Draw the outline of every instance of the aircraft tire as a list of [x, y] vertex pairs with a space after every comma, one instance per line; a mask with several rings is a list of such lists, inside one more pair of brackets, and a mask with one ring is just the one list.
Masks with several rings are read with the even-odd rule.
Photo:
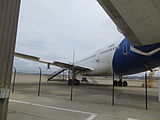
[[128, 85], [127, 81], [124, 81], [123, 84], [124, 87], [127, 87]]
[[118, 82], [115, 80], [114, 79], [113, 85], [116, 86], [118, 85]]
[[[78, 86], [80, 85], [80, 81], [78, 80], [74, 80], [73, 83], [73, 85]], [[72, 85], [72, 79], [69, 79], [68, 81], [68, 85]]]
[[123, 82], [121, 80], [117, 82], [118, 86], [122, 87]]

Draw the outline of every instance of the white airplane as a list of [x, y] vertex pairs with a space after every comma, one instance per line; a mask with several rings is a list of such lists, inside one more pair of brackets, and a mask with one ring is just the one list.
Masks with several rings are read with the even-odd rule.
[[[142, 29], [142, 30], [137, 32], [135, 28], [134, 30], [131, 26], [135, 25], [136, 26], [141, 26], [141, 22], [138, 21], [133, 23], [129, 21], [126, 25], [127, 18], [125, 22], [123, 20], [123, 15], [117, 16], [119, 14], [118, 11], [114, 11], [113, 6], [110, 5], [111, 1], [112, 0], [98, 0], [104, 9], [109, 15], [119, 28], [121, 30], [125, 37], [123, 40], [108, 42], [107, 45], [100, 49], [99, 49], [88, 56], [82, 60], [76, 61], [74, 65], [69, 63], [65, 63], [56, 61], [50, 62], [44, 61], [37, 57], [27, 55], [19, 53], [15, 53], [15, 56], [18, 57], [40, 62], [45, 63], [49, 65], [53, 65], [58, 66], [62, 68], [59, 72], [63, 71], [67, 69], [74, 70], [83, 76], [106, 76], [113, 75], [113, 73], [118, 76], [120, 76], [120, 80], [118, 81], [114, 81], [114, 85], [123, 86], [127, 86], [127, 82], [126, 81], [122, 82], [121, 76], [134, 74], [146, 71], [160, 66], [160, 39], [159, 32], [160, 34], [160, 29], [157, 29], [158, 33], [150, 33], [150, 37], [151, 35], [153, 39], [143, 39], [143, 36], [140, 36], [139, 32], [144, 32], [142, 31], [143, 29], [145, 33], [146, 26], [139, 28]], [[126, 9], [125, 13], [126, 11], [125, 18], [126, 16], [130, 17], [134, 17], [132, 15], [128, 14]], [[160, 26], [160, 22], [159, 21], [155, 21], [155, 22]], [[148, 24], [153, 24], [148, 21]], [[130, 29], [131, 30], [133, 31], [129, 33]], [[133, 5], [132, 1], [130, 5]], [[143, 2], [141, 1], [136, 1], [139, 2]], [[140, 17], [138, 16], [137, 20]], [[110, 12], [110, 8], [111, 6], [111, 10]], [[160, 18], [160, 16], [156, 16]], [[135, 12], [137, 11], [132, 11]], [[139, 11], [142, 12], [144, 11]], [[116, 14], [114, 13], [117, 12]]]

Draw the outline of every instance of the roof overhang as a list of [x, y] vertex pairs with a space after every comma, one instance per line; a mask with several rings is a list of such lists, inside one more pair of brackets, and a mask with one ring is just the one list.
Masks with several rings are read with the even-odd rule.
[[134, 46], [148, 45], [151, 44], [160, 43], [160, 0], [98, 0], [98, 1], [106, 12], [111, 18], [124, 35], [131, 43]]

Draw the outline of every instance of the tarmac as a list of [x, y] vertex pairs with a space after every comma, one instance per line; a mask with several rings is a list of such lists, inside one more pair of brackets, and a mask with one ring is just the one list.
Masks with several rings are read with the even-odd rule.
[[73, 99], [71, 102], [71, 86], [68, 86], [67, 83], [61, 82], [63, 83], [52, 81], [46, 81], [46, 76], [43, 76], [40, 96], [37, 95], [38, 87], [38, 79], [39, 79], [37, 75], [17, 75], [15, 89], [14, 93], [11, 93], [10, 98], [8, 114], [8, 120], [160, 120], [160, 102], [158, 102], [158, 87], [148, 88], [148, 110], [145, 109], [145, 88], [138, 86], [133, 86], [131, 85], [127, 87], [115, 87], [115, 104], [116, 105], [112, 106], [112, 85], [108, 85], [82, 84], [81, 86], [73, 86]]

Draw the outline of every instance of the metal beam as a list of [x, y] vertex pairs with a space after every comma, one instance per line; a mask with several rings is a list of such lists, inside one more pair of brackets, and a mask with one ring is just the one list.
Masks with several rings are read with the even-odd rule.
[[[11, 81], [11, 77], [13, 61], [15, 46], [17, 30], [18, 18], [19, 14], [20, 2], [22, 0], [0, 0], [0, 88], [1, 90], [6, 89], [10, 89]], [[8, 101], [10, 99], [7, 97], [3, 99], [0, 99], [0, 120], [7, 120]]]

